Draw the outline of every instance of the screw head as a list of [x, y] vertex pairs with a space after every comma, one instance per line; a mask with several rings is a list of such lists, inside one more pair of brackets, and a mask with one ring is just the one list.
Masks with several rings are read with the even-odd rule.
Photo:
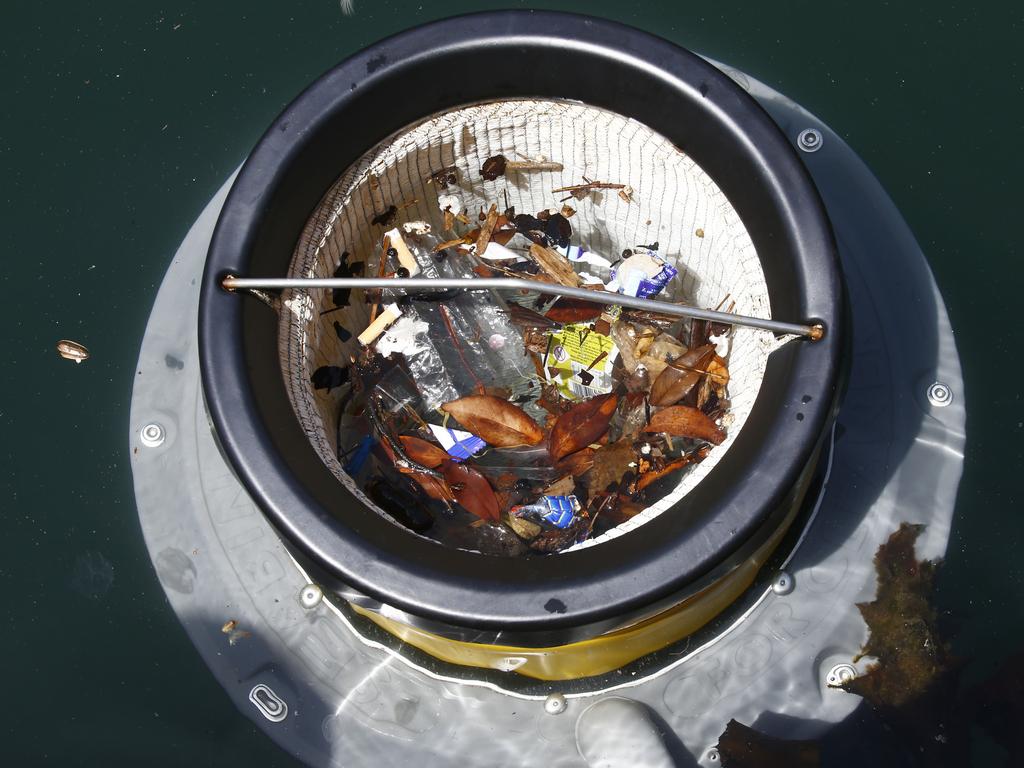
[[544, 706], [545, 712], [552, 715], [560, 714], [566, 710], [567, 706], [567, 701], [564, 695], [560, 693], [552, 693], [545, 698]]
[[801, 150], [809, 153], [818, 151], [821, 147], [823, 142], [823, 136], [818, 130], [811, 128], [803, 130], [798, 136], [797, 145]]
[[146, 425], [140, 430], [140, 439], [143, 445], [147, 447], [158, 447], [163, 443], [166, 437], [166, 433], [161, 424], [154, 422]]
[[945, 407], [951, 404], [953, 397], [953, 393], [949, 386], [941, 382], [937, 381], [931, 384], [927, 390], [927, 398], [931, 405], [935, 407]]
[[837, 687], [854, 679], [857, 675], [856, 669], [852, 664], [846, 663], [842, 663], [834, 666], [828, 673], [826, 677], [827, 684], [831, 687]]
[[779, 595], [787, 595], [791, 593], [795, 586], [794, 579], [788, 572], [779, 570], [775, 575], [771, 584], [771, 589], [774, 594]]
[[308, 584], [302, 588], [299, 594], [299, 599], [300, 603], [304, 608], [309, 609], [315, 608], [323, 599], [323, 592], [321, 588], [314, 584]]

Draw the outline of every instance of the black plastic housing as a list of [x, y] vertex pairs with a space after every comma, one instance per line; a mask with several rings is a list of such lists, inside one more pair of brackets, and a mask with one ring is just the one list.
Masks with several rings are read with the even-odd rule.
[[[822, 436], [835, 416], [844, 330], [843, 290], [835, 243], [821, 200], [790, 141], [750, 96], [705, 60], [659, 38], [611, 22], [567, 14], [515, 11], [469, 15], [416, 28], [375, 44], [332, 69], [297, 98], [270, 127], [244, 165], [226, 201], [215, 232], [201, 288], [199, 334], [204, 395], [220, 444], [242, 482], [295, 552], [315, 566], [325, 586], [344, 585], [403, 610], [445, 635], [486, 642], [539, 646], [563, 644], [601, 633], [692, 594], [744, 557], [792, 508]], [[702, 166], [726, 194], [745, 224], [762, 263], [776, 319], [824, 324], [824, 340], [793, 342], [772, 354], [756, 404], [735, 443], [708, 476], [675, 507], [635, 531], [600, 546], [544, 558], [506, 559], [451, 549], [403, 531], [363, 505], [334, 478], [303, 435], [287, 397], [277, 356], [277, 319], [262, 306], [221, 290], [224, 274], [265, 277], [285, 276], [295, 245], [310, 213], [343, 170], [386, 136], [433, 113], [484, 100], [523, 97], [574, 99], [632, 117], [667, 137]]]

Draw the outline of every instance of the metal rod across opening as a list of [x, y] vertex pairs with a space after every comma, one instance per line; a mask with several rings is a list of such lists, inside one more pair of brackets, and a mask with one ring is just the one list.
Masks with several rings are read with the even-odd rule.
[[611, 292], [572, 287], [518, 278], [252, 278], [229, 276], [222, 280], [222, 286], [228, 290], [260, 289], [264, 290], [285, 289], [384, 288], [390, 289], [439, 291], [453, 289], [474, 290], [523, 290], [583, 300], [600, 304], [615, 305], [664, 314], [756, 328], [782, 334], [791, 334], [817, 341], [824, 337], [824, 326], [792, 323], [736, 314], [672, 303], [634, 297]]

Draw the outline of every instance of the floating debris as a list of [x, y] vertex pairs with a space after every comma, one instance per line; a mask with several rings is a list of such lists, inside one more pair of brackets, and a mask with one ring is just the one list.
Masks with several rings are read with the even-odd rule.
[[349, 369], [336, 366], [321, 366], [311, 375], [311, 382], [316, 390], [325, 389], [329, 391], [333, 389], [341, 386], [349, 380]]
[[720, 737], [716, 747], [719, 759], [723, 768], [818, 768], [822, 765], [820, 745], [814, 740], [787, 740], [770, 737], [732, 719]]
[[381, 213], [374, 216], [370, 221], [371, 225], [389, 226], [394, 221], [398, 211], [397, 205], [390, 205], [386, 210]]
[[458, 169], [455, 165], [442, 168], [434, 172], [427, 178], [427, 182], [434, 184], [441, 189], [448, 189], [449, 186], [457, 185], [458, 181]]
[[[342, 400], [338, 442], [341, 465], [382, 512], [406, 528], [449, 545], [504, 556], [554, 553], [630, 519], [669, 491], [675, 482], [725, 440], [729, 418], [729, 326], [687, 323], [677, 317], [562, 297], [549, 300], [529, 291], [500, 299], [483, 292], [416, 293], [384, 288], [357, 294], [370, 311], [346, 315], [345, 326], [332, 319], [334, 334], [343, 343], [356, 336], [360, 346], [350, 360], [319, 367], [311, 377], [313, 387]], [[630, 185], [590, 180], [554, 190], [569, 196], [540, 211], [517, 213], [505, 193], [502, 204], [461, 196], [458, 170], [454, 164], [431, 172], [425, 179], [438, 195], [434, 220], [400, 220], [407, 203], [388, 206], [378, 191], [372, 225], [386, 228], [367, 260], [379, 277], [458, 277], [503, 275], [568, 287], [649, 297], [667, 290], [677, 275], [678, 255], [664, 259], [657, 243], [633, 246], [615, 259], [590, 251], [572, 225], [582, 219], [595, 244], [603, 240], [566, 200], [582, 200], [599, 191], [614, 191], [625, 203], [635, 200]], [[563, 165], [542, 158], [518, 160], [495, 154], [482, 164], [481, 177], [492, 182], [513, 172], [559, 172]], [[339, 276], [366, 271], [345, 252], [336, 271]], [[332, 295], [335, 308], [352, 304], [353, 296], [347, 291]], [[354, 317], [365, 318], [363, 328], [350, 327]]]
[[862, 696], [874, 704], [898, 707], [922, 695], [949, 667], [953, 659], [951, 647], [941, 636], [937, 627], [937, 613], [932, 603], [938, 562], [916, 559], [914, 545], [924, 526], [904, 523], [879, 548], [874, 559], [878, 580], [876, 597], [872, 602], [856, 604], [869, 628], [869, 638], [854, 662], [867, 655], [878, 659], [863, 674], [841, 684], [844, 690]]
[[628, 185], [589, 180], [585, 175], [583, 184], [560, 187], [552, 190], [555, 194], [568, 191], [569, 195], [559, 201], [561, 202], [571, 199], [583, 200], [593, 191], [608, 190], [624, 191], [628, 189], [627, 199], [632, 190]]
[[553, 172], [560, 172], [564, 169], [561, 163], [548, 161], [542, 158], [535, 160], [509, 160], [503, 155], [499, 154], [486, 159], [480, 170], [481, 176], [488, 181], [493, 181], [511, 171], [538, 172], [544, 171]]
[[89, 358], [90, 354], [87, 348], [80, 343], [69, 340], [60, 340], [55, 347], [62, 358], [75, 361], [77, 363], [81, 363]]

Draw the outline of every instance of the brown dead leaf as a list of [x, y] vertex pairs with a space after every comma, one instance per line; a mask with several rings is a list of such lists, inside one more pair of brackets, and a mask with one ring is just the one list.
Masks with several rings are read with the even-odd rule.
[[485, 265], [475, 265], [472, 270], [477, 276], [485, 278], [495, 277], [498, 274], [492, 269]]
[[577, 323], [586, 322], [600, 316], [603, 310], [601, 305], [576, 299], [562, 298], [555, 302], [544, 316], [555, 323]]
[[476, 255], [481, 256], [486, 250], [489, 244], [498, 219], [498, 213], [496, 204], [492, 204], [480, 229], [475, 242], [476, 248]]
[[471, 395], [441, 405], [442, 410], [450, 414], [468, 430], [490, 444], [502, 448], [539, 444], [543, 438], [543, 433], [539, 426], [520, 408], [504, 400], [488, 395]]
[[623, 439], [605, 446], [594, 452], [594, 465], [583, 478], [587, 485], [590, 497], [594, 498], [612, 485], [621, 482], [625, 474], [633, 469], [629, 466], [635, 459], [633, 441], [628, 439]]
[[641, 502], [633, 501], [628, 494], [619, 493], [613, 503], [608, 505], [602, 509], [602, 514], [606, 520], [611, 522], [615, 525], [621, 524], [636, 516], [638, 514], [646, 510], [647, 506]]
[[786, 740], [765, 735], [732, 719], [720, 737], [716, 746], [723, 768], [819, 768], [822, 764], [821, 754], [822, 750], [819, 742], [808, 740]]
[[579, 277], [566, 257], [544, 246], [535, 243], [530, 246], [530, 255], [546, 275], [559, 284], [574, 287], [580, 287]]
[[567, 204], [563, 204], [561, 211], [562, 216], [566, 218], [571, 218], [577, 211]]
[[431, 469], [435, 468], [450, 457], [447, 452], [438, 446], [417, 437], [404, 435], [399, 438], [407, 455], [415, 462]]
[[469, 512], [484, 520], [499, 522], [501, 515], [498, 501], [489, 483], [479, 472], [462, 464], [447, 460], [441, 467], [445, 480], [454, 493], [455, 500]]
[[595, 449], [586, 447], [561, 459], [556, 465], [557, 471], [565, 471], [570, 473], [572, 477], [579, 477], [585, 473], [593, 466], [594, 460]]
[[566, 456], [580, 450], [599, 439], [607, 430], [609, 421], [616, 408], [617, 400], [615, 394], [607, 394], [588, 399], [578, 403], [557, 418], [551, 432], [549, 447], [552, 460], [557, 462]]
[[725, 432], [708, 417], [698, 409], [687, 406], [681, 406], [677, 405], [666, 408], [655, 413], [643, 431], [665, 433], [675, 436], [706, 440], [716, 445], [721, 444], [725, 438]]
[[673, 405], [685, 397], [697, 385], [715, 354], [714, 344], [690, 350], [675, 362], [669, 363], [653, 383], [650, 396], [650, 403], [657, 407]]
[[729, 373], [725, 360], [717, 355], [706, 366], [707, 374], [701, 382], [697, 397], [697, 407], [705, 411], [705, 405], [710, 401], [712, 394], [716, 395], [720, 401], [726, 398], [726, 386], [729, 380]]
[[636, 491], [641, 491], [653, 483], [691, 464], [703, 460], [707, 455], [708, 451], [706, 446], [697, 451], [683, 456], [669, 462], [659, 469], [649, 471], [640, 475], [637, 482]]
[[[455, 495], [449, 487], [446, 481], [434, 477], [417, 471], [399, 467], [400, 472], [412, 478], [424, 491], [430, 498], [447, 502], [452, 502], [456, 501]], [[380, 440], [379, 444], [392, 462], [396, 462], [396, 457], [392, 449], [386, 440]]]
[[467, 235], [466, 237], [452, 239], [438, 244], [432, 249], [434, 253], [437, 253], [448, 248], [457, 246], [473, 244], [475, 238], [471, 238]]

